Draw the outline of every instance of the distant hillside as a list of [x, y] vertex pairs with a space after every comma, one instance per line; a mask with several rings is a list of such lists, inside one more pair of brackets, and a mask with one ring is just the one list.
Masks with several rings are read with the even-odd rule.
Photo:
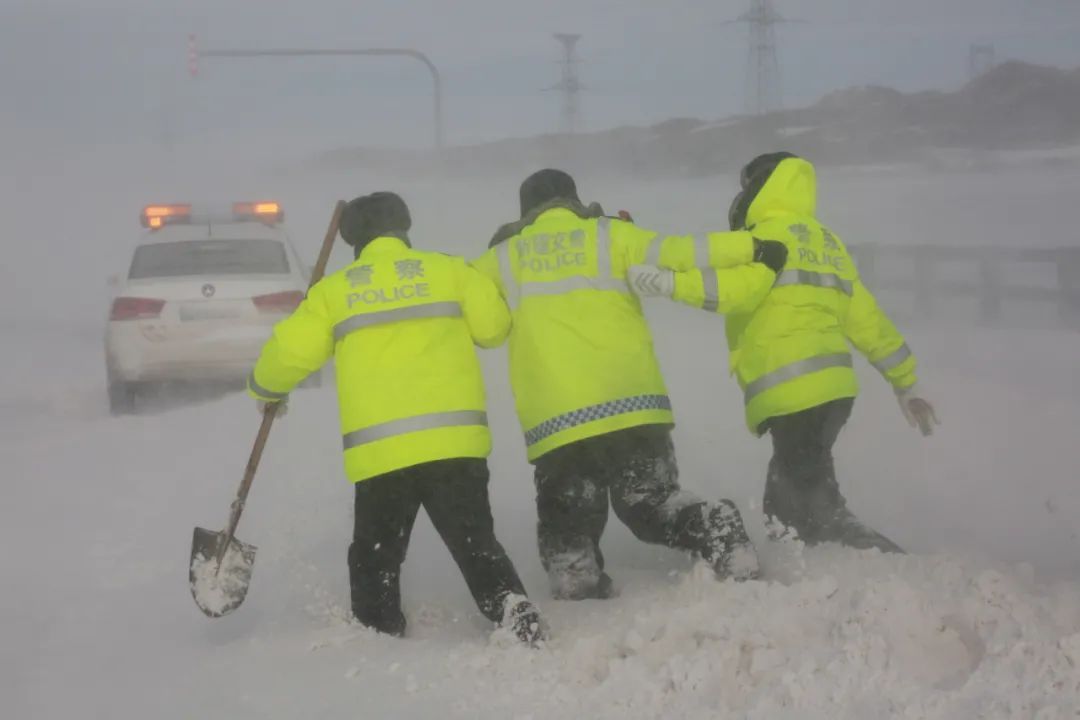
[[1001, 64], [956, 92], [924, 92], [908, 94], [880, 86], [850, 88], [829, 94], [812, 107], [775, 113], [763, 118], [741, 116], [718, 122], [676, 118], [651, 127], [627, 127], [573, 136], [547, 135], [450, 148], [442, 152], [352, 148], [327, 153], [314, 160], [319, 167], [363, 167], [398, 174], [449, 172], [474, 174], [518, 172], [553, 163], [571, 169], [662, 177], [706, 176], [729, 171], [756, 153], [782, 148], [802, 154], [821, 164], [936, 163], [956, 152], [979, 157], [989, 151], [1046, 150], [1080, 144], [1080, 69], [1070, 71], [1015, 62]]

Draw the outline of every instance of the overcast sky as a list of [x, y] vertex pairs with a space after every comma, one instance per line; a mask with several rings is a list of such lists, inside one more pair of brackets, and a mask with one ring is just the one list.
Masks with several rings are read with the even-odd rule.
[[[415, 47], [428, 53], [445, 75], [447, 139], [458, 142], [541, 132], [558, 127], [559, 95], [541, 91], [558, 80], [559, 47], [551, 32], [581, 32], [581, 74], [590, 91], [582, 98], [582, 121], [586, 129], [657, 122], [670, 117], [719, 118], [741, 110], [747, 53], [746, 29], [722, 25], [745, 9], [745, 0], [530, 0], [307, 0], [301, 3], [241, 0], [0, 0], [0, 122], [10, 143], [14, 133], [33, 131], [79, 141], [120, 141], [133, 135], [144, 138], [224, 136], [249, 129], [323, 136], [330, 143], [425, 145], [431, 141], [430, 80], [422, 66], [398, 59], [267, 61], [203, 60], [197, 81], [186, 76], [186, 35], [196, 31], [201, 47]], [[786, 15], [808, 21], [777, 29], [785, 105], [810, 104], [830, 90], [857, 84], [885, 84], [907, 90], [955, 88], [965, 80], [968, 46], [973, 42], [993, 42], [1000, 58], [1070, 66], [1080, 66], [1080, 1], [1064, 0], [781, 0], [775, 4]]]

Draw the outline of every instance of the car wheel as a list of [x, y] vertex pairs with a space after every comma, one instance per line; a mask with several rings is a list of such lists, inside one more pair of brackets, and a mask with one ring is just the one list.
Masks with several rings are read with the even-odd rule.
[[107, 383], [107, 389], [109, 404], [110, 415], [117, 416], [132, 414], [135, 412], [136, 399], [135, 386], [132, 384], [110, 378]]

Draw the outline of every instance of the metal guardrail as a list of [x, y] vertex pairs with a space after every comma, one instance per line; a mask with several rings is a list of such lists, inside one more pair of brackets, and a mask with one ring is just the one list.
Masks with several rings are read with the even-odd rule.
[[[850, 248], [862, 278], [871, 291], [899, 291], [914, 294], [914, 312], [919, 315], [930, 314], [940, 310], [944, 299], [969, 298], [977, 300], [980, 318], [989, 324], [1002, 321], [1004, 303], [1020, 301], [1055, 304], [1060, 321], [1080, 330], [1080, 247], [1050, 248], [957, 247], [957, 246], [920, 245], [862, 245]], [[1041, 266], [1044, 272], [1052, 268], [1054, 279], [1043, 284], [1017, 283], [1015, 278], [1034, 265]], [[956, 277], [958, 268], [974, 269], [975, 277]], [[896, 273], [897, 266], [905, 266], [906, 273]]]

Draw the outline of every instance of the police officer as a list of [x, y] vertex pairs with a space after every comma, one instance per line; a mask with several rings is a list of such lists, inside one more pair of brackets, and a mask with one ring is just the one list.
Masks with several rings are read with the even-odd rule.
[[514, 313], [509, 343], [510, 376], [529, 461], [535, 465], [539, 550], [555, 598], [576, 599], [611, 596], [612, 588], [599, 543], [607, 519], [609, 498], [616, 514], [639, 539], [693, 552], [710, 563], [719, 577], [749, 578], [757, 575], [757, 559], [734, 503], [726, 499], [712, 504], [680, 488], [670, 430], [675, 420], [640, 303], [627, 284], [627, 267], [647, 260], [681, 270], [700, 264], [729, 268], [715, 271], [706, 303], [724, 312], [755, 305], [767, 294], [776, 276], [768, 267], [754, 262], [755, 244], [748, 233], [713, 233], [706, 236], [663, 236], [583, 206], [572, 178], [562, 171], [547, 169], [531, 175], [520, 186], [521, 220], [500, 228], [489, 251], [473, 263], [496, 282]]
[[495, 536], [487, 489], [489, 473], [486, 459], [491, 449], [482, 376], [473, 343], [487, 348], [502, 343], [510, 329], [510, 315], [494, 284], [459, 258], [413, 249], [407, 233], [412, 223], [406, 203], [395, 193], [379, 192], [350, 201], [341, 218], [341, 237], [355, 249], [355, 263], [317, 283], [292, 316], [277, 324], [250, 377], [249, 392], [262, 403], [283, 401], [294, 387], [333, 356], [335, 360], [346, 473], [355, 486], [355, 534], [348, 555], [353, 615], [359, 622], [384, 633], [401, 636], [406, 626], [400, 599], [400, 571], [418, 509], [422, 505], [458, 565], [481, 612], [492, 621], [509, 627], [521, 640], [532, 643], [543, 638], [539, 613], [528, 599], [513, 565]]
[[[788, 152], [761, 155], [746, 165], [741, 174], [741, 191], [730, 206], [730, 228], [750, 230], [755, 237], [783, 242], [789, 249], [787, 262], [768, 298], [751, 311], [728, 314], [726, 327], [734, 372], [744, 392], [746, 421], [753, 434], [771, 433], [774, 451], [769, 467], [764, 497], [764, 511], [798, 533], [809, 545], [831, 540], [855, 547], [902, 552], [894, 542], [860, 522], [848, 508], [835, 477], [832, 448], [853, 407], [858, 388], [849, 343], [859, 350], [893, 387], [906, 420], [929, 436], [938, 421], [932, 406], [917, 387], [915, 356], [862, 281], [842, 240], [816, 219], [816, 175], [811, 163]], [[703, 283], [700, 271], [661, 273], [664, 293], [696, 307]], [[634, 268], [631, 273], [654, 277], [658, 271]]]

